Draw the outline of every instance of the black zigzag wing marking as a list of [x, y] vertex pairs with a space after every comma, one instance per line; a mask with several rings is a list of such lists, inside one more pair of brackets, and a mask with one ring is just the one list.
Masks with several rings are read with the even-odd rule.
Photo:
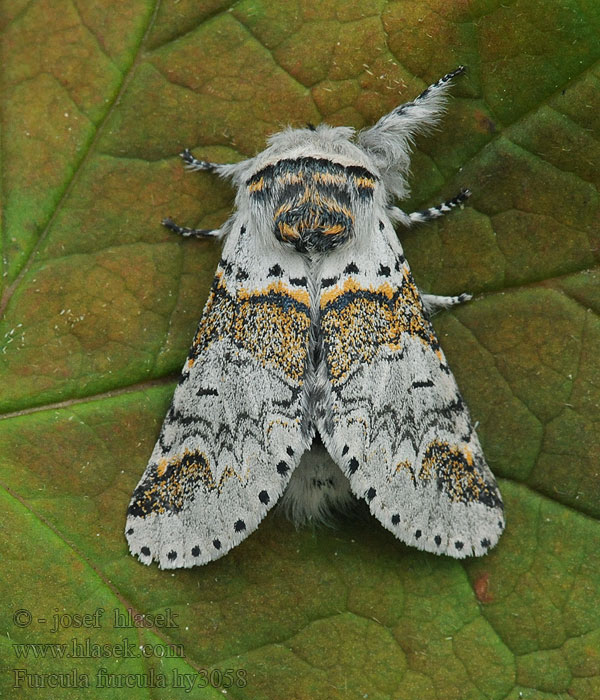
[[[504, 526], [503, 503], [494, 478], [487, 465], [469, 415], [433, 329], [423, 310], [421, 298], [390, 223], [383, 230], [370, 232], [370, 251], [362, 251], [360, 272], [353, 272], [353, 249], [349, 247], [326, 260], [320, 274], [329, 279], [335, 270], [346, 270], [335, 285], [321, 290], [320, 309], [320, 334], [323, 346], [323, 365], [320, 370], [329, 388], [320, 398], [324, 404], [316, 414], [330, 417], [316, 422], [328, 452], [347, 475], [355, 495], [366, 500], [373, 514], [400, 539], [424, 550], [459, 557], [483, 554], [498, 540]], [[391, 274], [377, 277], [377, 271], [383, 268]]]
[[[305, 384], [310, 327], [310, 303], [308, 290], [297, 282], [306, 275], [302, 260], [291, 255], [275, 280], [254, 271], [254, 278], [264, 282], [251, 288], [248, 279], [231, 265], [220, 264], [180, 380], [149, 463], [133, 495], [128, 512], [126, 533], [131, 551], [147, 564], [157, 560], [161, 568], [189, 567], [219, 558], [253, 532], [284, 490], [307, 445], [304, 426]], [[256, 241], [250, 241], [253, 251], [240, 249], [247, 237], [236, 240], [232, 235], [226, 243], [224, 258], [233, 253], [236, 260], [245, 261], [257, 256]]]

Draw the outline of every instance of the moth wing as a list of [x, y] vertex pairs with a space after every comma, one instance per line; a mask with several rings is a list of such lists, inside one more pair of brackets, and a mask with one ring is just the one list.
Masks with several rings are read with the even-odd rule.
[[131, 499], [125, 531], [131, 552], [147, 565], [156, 560], [161, 568], [178, 568], [202, 564], [222, 556], [251, 533], [277, 501], [309, 443], [303, 412], [303, 380], [307, 359], [310, 321], [308, 290], [300, 256], [282, 254], [274, 267], [267, 251], [260, 251], [260, 239], [245, 227], [237, 226], [227, 239], [222, 258], [190, 352], [149, 463]]
[[323, 359], [320, 368], [323, 389], [317, 426], [328, 451], [347, 476], [355, 496], [366, 499], [372, 513], [398, 538], [421, 549], [458, 558], [486, 553], [497, 541], [504, 527], [503, 506], [496, 482], [487, 465], [468, 412], [423, 306], [422, 301], [390, 221], [380, 221], [378, 230], [331, 254], [324, 263], [321, 276], [320, 310]]

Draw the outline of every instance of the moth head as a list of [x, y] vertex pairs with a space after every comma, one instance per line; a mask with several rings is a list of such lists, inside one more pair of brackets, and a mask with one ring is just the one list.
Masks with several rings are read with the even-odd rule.
[[364, 152], [351, 141], [354, 133], [352, 128], [321, 126], [302, 129], [288, 129], [269, 138], [269, 147], [254, 159], [253, 168], [243, 185], [256, 221], [266, 221], [271, 233], [281, 242], [292, 246], [301, 252], [324, 252], [339, 247], [355, 234], [357, 218], [366, 214], [373, 206], [379, 178], [369, 167], [370, 163]]
[[300, 252], [330, 250], [348, 241], [357, 230], [368, 230], [368, 226], [357, 226], [357, 218], [372, 216], [373, 207], [386, 206], [393, 198], [404, 199], [409, 195], [408, 177], [411, 151], [416, 135], [436, 125], [443, 110], [451, 79], [465, 69], [461, 66], [426, 89], [415, 100], [401, 105], [380, 119], [375, 125], [356, 134], [352, 127], [331, 127], [325, 124], [299, 129], [289, 128], [270, 137], [267, 148], [251, 160], [232, 166], [224, 166], [221, 174], [232, 177], [238, 186], [238, 208], [250, 207], [257, 221], [261, 221], [266, 235], [273, 234], [279, 241], [293, 246]]

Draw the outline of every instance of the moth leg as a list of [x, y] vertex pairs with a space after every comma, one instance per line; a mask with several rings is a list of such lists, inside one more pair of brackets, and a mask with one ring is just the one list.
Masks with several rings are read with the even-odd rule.
[[425, 310], [428, 314], [433, 314], [439, 311], [450, 308], [457, 305], [470, 300], [472, 295], [465, 293], [455, 296], [445, 296], [426, 294], [422, 294], [422, 299]]
[[220, 229], [197, 229], [179, 226], [171, 218], [166, 218], [161, 221], [163, 226], [180, 235], [186, 237], [207, 238], [218, 237], [221, 233]]
[[393, 220], [401, 222], [404, 226], [411, 226], [418, 223], [428, 222], [443, 216], [458, 207], [462, 207], [463, 203], [472, 195], [469, 189], [463, 188], [455, 197], [440, 204], [434, 207], [408, 214], [397, 207], [388, 207], [388, 213]]
[[466, 200], [471, 196], [471, 191], [468, 189], [462, 189], [455, 197], [436, 206], [420, 211], [408, 214], [411, 224], [426, 222], [440, 217], [450, 212], [457, 207], [461, 207]]
[[[197, 229], [179, 226], [170, 218], [165, 218], [161, 223], [167, 228], [180, 235], [186, 237], [206, 238], [209, 237], [218, 237], [222, 232], [218, 229]], [[190, 150], [186, 148], [183, 152], [178, 155], [185, 161], [185, 168], [191, 171], [215, 171], [219, 166], [219, 164], [196, 159], [192, 154]]]
[[197, 159], [192, 154], [190, 150], [186, 148], [183, 152], [179, 154], [185, 163], [185, 168], [190, 171], [213, 171], [217, 168], [219, 164]]

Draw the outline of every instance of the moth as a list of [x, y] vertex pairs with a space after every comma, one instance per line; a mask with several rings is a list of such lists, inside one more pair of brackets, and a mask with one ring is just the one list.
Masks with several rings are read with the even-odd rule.
[[504, 527], [503, 503], [494, 478], [485, 461], [475, 429], [428, 317], [433, 313], [471, 299], [470, 295], [438, 296], [419, 292], [392, 224], [411, 225], [440, 217], [463, 203], [470, 193], [462, 190], [454, 199], [420, 212], [404, 213], [393, 201], [407, 198], [410, 149], [415, 135], [437, 124], [451, 80], [465, 70], [461, 66], [357, 135], [352, 128], [323, 126], [285, 130], [270, 137], [266, 150], [237, 164], [218, 164], [196, 159], [187, 149], [181, 154], [189, 170], [208, 171], [232, 180], [237, 189], [235, 213], [217, 230], [185, 228], [166, 218], [164, 225], [182, 236], [226, 239], [212, 288], [154, 451], [130, 502], [125, 532], [131, 550], [146, 565], [156, 560], [161, 568], [190, 567], [216, 560], [245, 539], [279, 500], [295, 523], [324, 520], [356, 499], [364, 499], [373, 515], [399, 539], [422, 550], [459, 558], [482, 555], [495, 545]]

